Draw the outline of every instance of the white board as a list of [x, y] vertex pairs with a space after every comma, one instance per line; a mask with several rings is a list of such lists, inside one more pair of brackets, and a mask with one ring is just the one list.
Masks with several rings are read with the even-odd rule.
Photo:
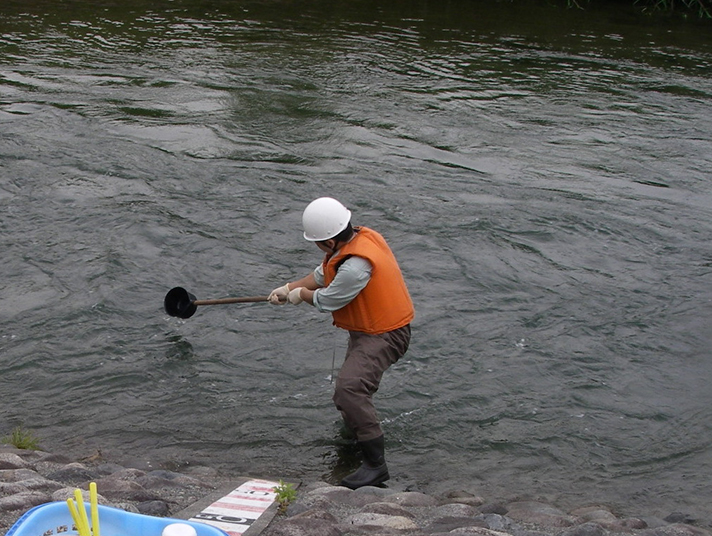
[[249, 480], [238, 487], [223, 497], [214, 502], [194, 516], [190, 520], [208, 524], [224, 531], [231, 536], [241, 536], [274, 502], [277, 494], [274, 490], [280, 483], [264, 480]]

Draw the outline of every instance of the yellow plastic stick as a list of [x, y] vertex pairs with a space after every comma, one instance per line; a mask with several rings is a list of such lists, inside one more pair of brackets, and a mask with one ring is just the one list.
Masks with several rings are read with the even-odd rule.
[[81, 527], [79, 531], [80, 536], [91, 536], [89, 527], [89, 523], [81, 491], [77, 488], [74, 493], [78, 511], [81, 522]]
[[100, 530], [98, 510], [97, 490], [97, 486], [95, 482], [91, 482], [89, 485], [90, 495], [91, 518], [92, 524], [93, 536], [100, 536]]
[[69, 498], [66, 500], [68, 507], [73, 520], [74, 524], [77, 528], [78, 533], [81, 534], [81, 521], [78, 514], [77, 510], [73, 501], [73, 499]]

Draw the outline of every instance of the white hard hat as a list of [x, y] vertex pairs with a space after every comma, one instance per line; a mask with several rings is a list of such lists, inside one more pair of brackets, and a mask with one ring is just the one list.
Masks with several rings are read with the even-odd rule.
[[351, 217], [351, 213], [345, 206], [335, 199], [328, 197], [321, 197], [311, 202], [306, 208], [303, 213], [302, 220], [304, 232], [304, 238], [309, 241], [321, 241], [330, 239], [336, 236], [348, 226]]

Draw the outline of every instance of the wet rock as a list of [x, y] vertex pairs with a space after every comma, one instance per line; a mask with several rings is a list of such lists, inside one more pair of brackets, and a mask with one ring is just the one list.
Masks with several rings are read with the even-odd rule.
[[527, 521], [546, 528], [554, 528], [569, 527], [577, 523], [577, 517], [571, 516], [560, 510], [550, 505], [534, 501], [522, 501], [509, 504], [507, 515], [516, 520], [523, 521]]
[[5, 496], [14, 494], [18, 494], [24, 492], [29, 491], [22, 483], [14, 482], [8, 483], [4, 482], [0, 482], [0, 495]]
[[446, 493], [443, 498], [448, 502], [452, 502], [462, 504], [466, 504], [472, 506], [478, 507], [484, 504], [485, 500], [481, 497], [468, 492], [463, 490], [455, 490]]
[[401, 516], [394, 516], [382, 514], [362, 512], [349, 516], [342, 522], [346, 525], [369, 526], [381, 528], [385, 528], [399, 530], [411, 530], [419, 528], [411, 519]]
[[137, 504], [136, 507], [139, 513], [146, 515], [160, 517], [167, 517], [170, 512], [168, 505], [164, 501], [158, 500], [154, 500], [150, 501], [145, 501]]
[[115, 471], [109, 473], [104, 476], [110, 476], [112, 480], [133, 482], [138, 480], [139, 478], [144, 477], [147, 473], [142, 470], [134, 468], [119, 468]]
[[471, 527], [465, 527], [458, 529], [456, 529], [446, 534], [452, 535], [463, 536], [508, 536], [507, 534], [494, 531], [490, 529], [480, 527]]
[[39, 473], [31, 469], [9, 469], [5, 470], [0, 470], [0, 482], [17, 482], [33, 478], [40, 477]]
[[146, 489], [134, 482], [109, 481], [103, 480], [97, 483], [97, 487], [102, 490], [102, 495], [110, 500], [121, 500], [135, 502], [142, 502], [156, 500], [160, 500], [160, 496], [157, 492]]
[[514, 533], [518, 527], [512, 520], [501, 515], [497, 514], [481, 514], [480, 516], [484, 521], [487, 527], [488, 528], [495, 531], [502, 532]]
[[295, 516], [303, 512], [314, 509], [319, 509], [327, 511], [335, 507], [335, 503], [326, 496], [320, 495], [315, 495], [317, 496], [311, 497], [307, 500], [300, 501], [289, 505], [287, 509], [287, 513], [290, 517]]
[[307, 510], [297, 515], [292, 518], [293, 520], [300, 519], [315, 519], [325, 521], [331, 523], [335, 525], [338, 523], [338, 519], [333, 515], [327, 511], [318, 509], [310, 509], [312, 510]]
[[585, 521], [590, 521], [605, 524], [612, 524], [617, 523], [618, 520], [614, 514], [605, 508], [597, 506], [591, 506], [593, 507], [588, 507], [576, 509], [570, 512], [571, 515], [578, 517]]
[[618, 523], [613, 525], [613, 529], [619, 529], [623, 532], [633, 529], [632, 530], [644, 529], [648, 527], [647, 523], [643, 520], [636, 518], [625, 518], [618, 521]]
[[483, 504], [479, 509], [480, 512], [484, 514], [491, 514], [506, 515], [508, 511], [506, 505], [496, 502], [498, 503], [491, 503]]
[[[357, 508], [360, 508], [371, 503], [382, 500], [382, 496], [352, 492], [349, 494], [338, 498], [341, 503]], [[328, 497], [333, 501], [338, 499], [332, 495]]]
[[21, 457], [16, 454], [9, 452], [0, 452], [0, 469], [6, 470], [11, 469], [9, 470], [24, 468], [28, 465]]
[[398, 492], [387, 496], [383, 499], [388, 502], [393, 502], [402, 506], [418, 507], [433, 506], [438, 505], [438, 500], [432, 496], [417, 492]]
[[47, 479], [68, 483], [74, 485], [79, 485], [93, 480], [98, 476], [97, 473], [88, 469], [83, 465], [79, 463], [71, 463], [46, 475]]
[[[475, 494], [459, 490], [437, 497], [414, 491], [403, 491], [380, 487], [369, 487], [353, 490], [320, 482], [314, 482], [297, 488], [297, 499], [273, 519], [261, 536], [572, 536], [712, 536], [707, 530], [691, 525], [697, 521], [690, 515], [675, 512], [663, 520], [655, 520], [653, 528], [648, 528], [645, 522], [636, 518], [619, 518], [607, 508], [595, 505], [566, 512], [544, 502], [526, 501], [487, 503]], [[0, 534], [5, 533], [18, 517], [31, 508], [46, 502], [67, 500], [78, 488], [88, 502], [88, 481], [96, 481], [99, 492], [99, 503], [128, 511], [157, 516], [170, 516], [205, 497], [206, 492], [224, 484], [228, 479], [219, 479], [214, 470], [191, 467], [190, 475], [168, 470], [145, 470], [121, 467], [96, 458], [92, 465], [70, 461], [42, 452], [22, 451], [0, 447], [0, 454], [10, 468], [0, 469]]]
[[[74, 498], [74, 493], [77, 488], [73, 487], [62, 487], [51, 494], [52, 501], [65, 501], [70, 498]], [[89, 502], [90, 498], [88, 490], [80, 490], [82, 495], [82, 500]], [[102, 495], [98, 495], [98, 501], [100, 504], [104, 504], [106, 500]]]
[[592, 522], [588, 522], [573, 527], [566, 530], [561, 533], [561, 536], [605, 536], [606, 532], [602, 526], [597, 523]]
[[434, 514], [438, 516], [449, 516], [472, 517], [478, 515], [478, 510], [474, 507], [469, 505], [457, 503], [450, 503], [435, 508]]
[[693, 524], [697, 521], [693, 516], [680, 512], [674, 512], [664, 518], [664, 521], [671, 523], [676, 523]]
[[342, 533], [334, 524], [324, 520], [303, 518], [304, 519], [296, 519], [286, 520], [273, 526], [271, 524], [264, 532], [264, 536], [341, 536]]
[[711, 534], [707, 531], [690, 525], [676, 523], [671, 525], [644, 530], [640, 532], [640, 536], [708, 536]]
[[19, 510], [23, 512], [33, 507], [50, 501], [51, 497], [47, 493], [39, 492], [22, 492], [6, 497], [0, 498], [0, 511], [15, 511]]
[[406, 509], [396, 504], [384, 502], [376, 502], [364, 506], [361, 510], [362, 513], [372, 513], [395, 516], [399, 516], [413, 518], [416, 516]]
[[28, 451], [0, 445], [0, 459], [4, 460], [4, 468], [0, 469], [0, 534], [4, 534], [22, 514], [35, 506], [52, 501], [63, 501], [74, 496], [74, 492], [79, 488], [85, 501], [89, 501], [88, 482], [97, 482], [99, 504], [110, 506], [133, 512], [161, 516], [170, 516], [204, 498], [206, 492], [213, 489], [228, 479], [217, 478], [214, 470], [201, 471], [195, 467], [195, 474], [211, 475], [207, 480], [168, 471], [147, 472], [108, 463], [94, 456], [96, 465], [88, 466], [84, 463], [73, 461], [64, 456], [54, 455], [41, 451]]
[[463, 517], [448, 516], [444, 517], [439, 517], [426, 527], [426, 533], [441, 533], [450, 532], [460, 528], [469, 527], [489, 528], [484, 519], [479, 519], [472, 517]]
[[117, 473], [125, 469], [121, 466], [113, 463], [102, 463], [95, 468], [96, 473], [100, 476], [105, 476]]
[[61, 488], [62, 484], [58, 483], [58, 482], [41, 477], [37, 476], [39, 477], [25, 479], [20, 482], [21, 485], [25, 487], [29, 491], [39, 491], [52, 492], [57, 490]]

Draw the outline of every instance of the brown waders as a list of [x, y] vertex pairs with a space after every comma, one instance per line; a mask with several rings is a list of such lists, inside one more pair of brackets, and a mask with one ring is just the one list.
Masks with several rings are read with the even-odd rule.
[[376, 485], [390, 479], [384, 456], [384, 437], [372, 398], [373, 394], [377, 391], [384, 372], [405, 354], [409, 346], [411, 331], [410, 324], [389, 332], [375, 335], [351, 331], [345, 359], [337, 378], [333, 399], [336, 407], [341, 413], [346, 426], [354, 432], [363, 456], [363, 462], [357, 471], [342, 480], [342, 485], [354, 489], [368, 485]]

